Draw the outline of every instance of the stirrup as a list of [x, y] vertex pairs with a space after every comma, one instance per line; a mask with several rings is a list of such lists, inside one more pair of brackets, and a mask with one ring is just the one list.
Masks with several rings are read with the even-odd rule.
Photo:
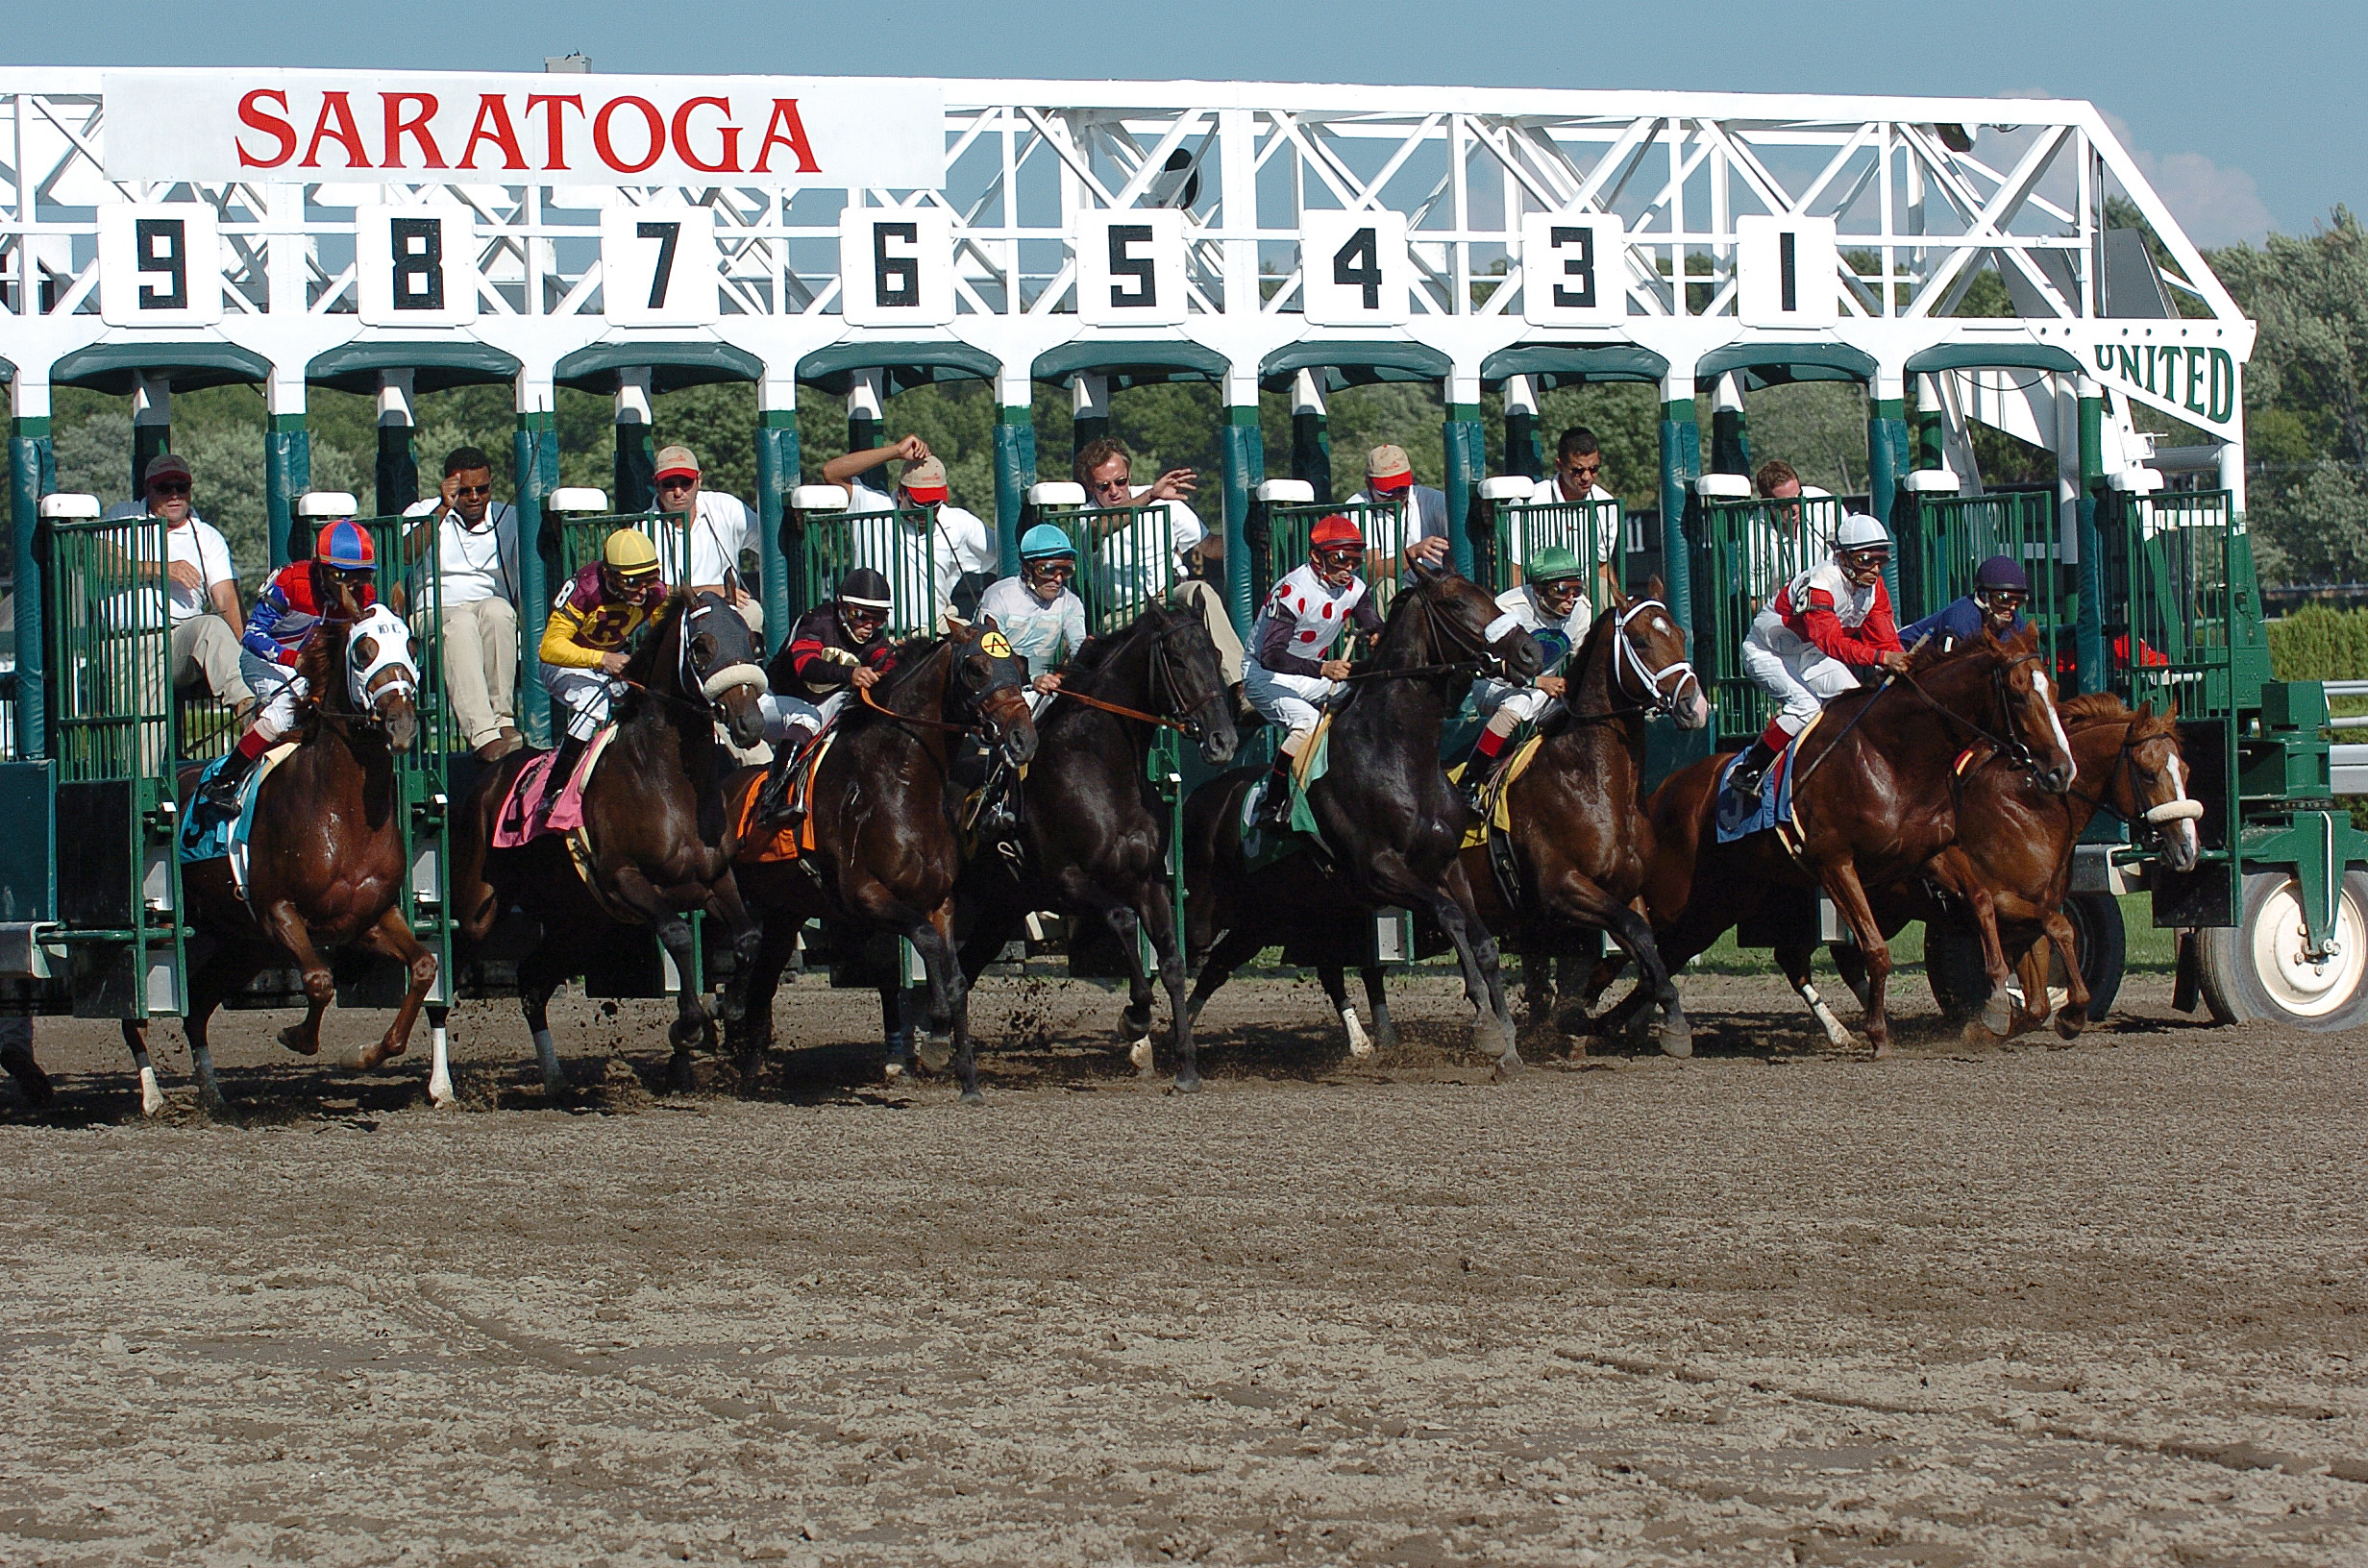
[[1757, 801], [1763, 797], [1768, 770], [1767, 765], [1757, 769], [1739, 768], [1729, 778], [1727, 791], [1738, 798]]

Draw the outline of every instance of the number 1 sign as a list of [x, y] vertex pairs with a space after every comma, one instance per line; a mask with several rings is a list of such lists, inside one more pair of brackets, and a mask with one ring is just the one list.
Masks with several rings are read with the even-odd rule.
[[601, 227], [604, 317], [618, 326], [708, 326], [720, 317], [717, 256], [713, 209], [704, 207], [612, 207], [603, 209]]
[[1406, 237], [1406, 218], [1401, 212], [1378, 211], [1304, 211], [1301, 216], [1302, 308], [1307, 323], [1323, 326], [1399, 326], [1410, 319], [1413, 276]]
[[193, 203], [103, 206], [98, 208], [101, 316], [109, 326], [204, 326], [218, 323], [223, 313], [217, 215], [211, 208]]

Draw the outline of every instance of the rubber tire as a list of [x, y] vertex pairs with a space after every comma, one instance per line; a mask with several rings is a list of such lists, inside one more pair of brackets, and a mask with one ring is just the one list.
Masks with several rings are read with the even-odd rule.
[[[2255, 971], [2252, 954], [2267, 904], [2292, 878], [2283, 872], [2255, 872], [2244, 875], [2239, 926], [2204, 928], [2198, 935], [2202, 991], [2212, 1015], [2219, 1021], [2270, 1020], [2306, 1033], [2331, 1033], [2353, 1029], [2368, 1021], [2368, 969], [2364, 969], [2351, 995], [2327, 1011], [2310, 1017], [2290, 1011], [2271, 993]], [[2343, 877], [2339, 895], [2363, 941], [2368, 941], [2368, 873], [2353, 868]], [[2343, 924], [2344, 911], [2338, 907], [2338, 930]]]
[[[2085, 1017], [2091, 1024], [2107, 1016], [2123, 981], [2126, 962], [2126, 932], [2117, 901], [2107, 894], [2079, 894], [2066, 896], [2063, 912], [2073, 926], [2083, 976], [2092, 996]], [[1980, 938], [1971, 926], [1940, 919], [1925, 923], [1925, 965], [1928, 982], [1941, 1014], [1953, 1023], [1964, 1023], [1979, 1016], [1988, 997], [1988, 979], [1982, 957]]]

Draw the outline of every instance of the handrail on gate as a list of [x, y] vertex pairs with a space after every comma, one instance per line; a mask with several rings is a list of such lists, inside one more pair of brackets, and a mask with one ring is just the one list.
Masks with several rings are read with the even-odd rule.
[[1718, 742], [1757, 737], [1769, 718], [1769, 698], [1742, 671], [1739, 651], [1754, 620], [1780, 588], [1828, 554], [1843, 511], [1841, 499], [1818, 494], [1769, 502], [1749, 496], [1749, 481], [1740, 476], [1711, 475], [1697, 481], [1702, 527], [1693, 549], [1693, 658], [1711, 695]]
[[1559, 498], [1542, 502], [1531, 499], [1539, 482], [1520, 476], [1502, 476], [1482, 481], [1481, 498], [1491, 510], [1486, 567], [1481, 568], [1483, 584], [1497, 592], [1516, 586], [1529, 560], [1549, 547], [1566, 549], [1580, 560], [1591, 600], [1601, 568], [1608, 565], [1615, 581], [1624, 588], [1627, 521], [1623, 503], [1616, 499], [1569, 501]]
[[794, 616], [831, 600], [846, 574], [863, 566], [877, 571], [890, 583], [892, 610], [886, 626], [891, 636], [903, 637], [934, 633], [954, 588], [951, 581], [940, 583], [939, 554], [928, 512], [916, 508], [855, 512], [849, 510], [851, 490], [838, 485], [800, 485], [790, 497], [790, 600]]

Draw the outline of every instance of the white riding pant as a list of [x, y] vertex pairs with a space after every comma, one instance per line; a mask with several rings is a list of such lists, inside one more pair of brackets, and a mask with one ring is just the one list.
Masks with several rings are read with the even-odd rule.
[[1314, 730], [1327, 702], [1344, 688], [1341, 683], [1320, 676], [1307, 676], [1270, 672], [1252, 660], [1243, 665], [1244, 696], [1265, 719], [1295, 737]]
[[252, 725], [266, 742], [276, 742], [297, 727], [300, 701], [310, 694], [308, 681], [294, 670], [242, 649], [240, 655], [240, 674], [257, 698], [257, 707]]
[[1860, 679], [1851, 668], [1817, 649], [1773, 615], [1763, 611], [1739, 652], [1744, 673], [1778, 700], [1782, 708], [1775, 721], [1787, 735], [1798, 735], [1831, 699], [1860, 688]]
[[[1472, 694], [1475, 710], [1492, 721], [1492, 725], [1508, 734], [1520, 723], [1536, 722], [1552, 698], [1536, 686], [1517, 686], [1501, 680], [1485, 679], [1475, 683]], [[1494, 723], [1499, 719], [1505, 722], [1501, 724]]]
[[826, 708], [833, 715], [844, 702], [845, 693], [834, 694], [820, 707], [793, 695], [768, 691], [759, 698], [759, 708], [764, 722], [764, 741], [777, 747], [793, 742], [801, 746], [820, 732], [826, 720]]
[[564, 732], [573, 739], [589, 742], [608, 720], [614, 700], [624, 688], [622, 681], [600, 671], [547, 663], [543, 664], [543, 682], [552, 699], [569, 711]]

